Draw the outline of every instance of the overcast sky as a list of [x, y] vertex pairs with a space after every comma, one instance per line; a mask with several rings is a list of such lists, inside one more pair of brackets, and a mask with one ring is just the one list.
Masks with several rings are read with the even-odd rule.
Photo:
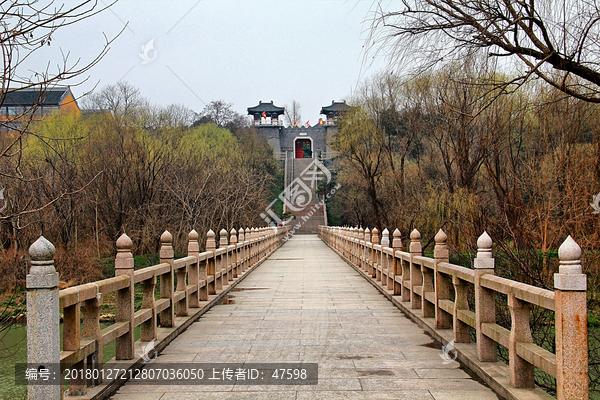
[[70, 53], [71, 61], [81, 58], [81, 62], [87, 62], [100, 51], [105, 40], [104, 36], [113, 37], [128, 23], [126, 28], [111, 46], [109, 53], [89, 73], [89, 80], [72, 90], [79, 97], [99, 82], [99, 87], [123, 80], [139, 88], [142, 95], [153, 103], [163, 105], [179, 103], [199, 112], [209, 101], [221, 99], [234, 104], [235, 111], [246, 114], [246, 107], [257, 105], [259, 101], [272, 101], [278, 106], [290, 105], [293, 99], [300, 103], [303, 122], [317, 123], [321, 107], [349, 97], [358, 82], [384, 67], [385, 60], [377, 60], [370, 66], [364, 66], [362, 52], [369, 11], [373, 5], [373, 0], [285, 0], [271, 1], [249, 0], [120, 0], [108, 10], [83, 22], [60, 29], [53, 38], [52, 44], [29, 61], [28, 67], [34, 70], [43, 69], [47, 62], [59, 63], [61, 50]]

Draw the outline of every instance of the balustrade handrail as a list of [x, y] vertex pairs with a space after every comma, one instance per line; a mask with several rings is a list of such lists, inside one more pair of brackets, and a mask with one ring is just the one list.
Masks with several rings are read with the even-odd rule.
[[[557, 379], [557, 399], [588, 398], [589, 386], [587, 367], [587, 340], [586, 275], [582, 273], [580, 258], [582, 251], [570, 235], [559, 248], [560, 271], [555, 275], [555, 292], [494, 275], [494, 260], [492, 256], [492, 240], [485, 231], [477, 241], [478, 250], [473, 269], [467, 268], [449, 263], [449, 253], [446, 244], [447, 236], [441, 229], [435, 237], [434, 258], [422, 256], [419, 231], [411, 232], [408, 252], [404, 249], [398, 229], [394, 231], [391, 244], [388, 229], [384, 230], [380, 245], [378, 229], [319, 226], [320, 238], [364, 274], [374, 280], [384, 291], [399, 297], [406, 310], [421, 310], [420, 319], [433, 318], [433, 330], [453, 329], [453, 343], [470, 343], [470, 328], [475, 330], [478, 362], [497, 362], [497, 344], [508, 348], [510, 384], [514, 388], [535, 388], [534, 368], [537, 367]], [[529, 319], [532, 304], [555, 313], [555, 354], [533, 343]], [[511, 330], [496, 324], [496, 293], [507, 295], [511, 318]], [[470, 309], [467, 297], [467, 286], [473, 287], [475, 293], [474, 308]], [[465, 353], [460, 355], [467, 363], [469, 355]], [[511, 389], [506, 389], [503, 394], [512, 394]], [[453, 287], [454, 301], [449, 299]]]
[[[208, 302], [210, 296], [223, 292], [223, 286], [231, 283], [259, 264], [282, 243], [289, 232], [289, 227], [272, 228], [232, 229], [230, 233], [221, 229], [218, 248], [212, 229], [207, 234], [206, 252], [199, 252], [198, 233], [193, 230], [188, 236], [188, 255], [178, 259], [173, 258], [172, 235], [166, 230], [161, 236], [160, 263], [135, 271], [132, 250], [133, 243], [125, 233], [116, 241], [115, 277], [58, 290], [58, 275], [53, 265], [54, 246], [41, 236], [29, 249], [32, 266], [27, 276], [28, 346], [28, 366], [58, 365], [86, 371], [101, 368], [103, 347], [116, 340], [116, 360], [135, 360], [134, 327], [141, 326], [141, 342], [151, 342], [158, 338], [158, 325], [164, 328], [175, 328], [175, 317], [189, 317], [191, 308], [201, 309], [201, 302]], [[28, 399], [62, 399], [61, 385], [28, 385]], [[115, 323], [100, 330], [100, 313], [104, 295], [115, 293]], [[70, 395], [79, 395], [102, 383], [100, 379], [85, 379], [85, 375], [80, 379], [70, 379], [69, 390]], [[61, 308], [63, 312], [63, 350], [59, 351], [58, 319]], [[136, 285], [142, 289], [142, 305], [135, 310], [134, 295]], [[156, 277], [160, 284], [160, 299], [155, 297]], [[138, 356], [152, 357], [153, 353]]]

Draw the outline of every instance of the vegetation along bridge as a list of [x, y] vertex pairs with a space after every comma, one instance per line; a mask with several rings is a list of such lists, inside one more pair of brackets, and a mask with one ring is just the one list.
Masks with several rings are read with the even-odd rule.
[[[160, 264], [135, 270], [131, 240], [124, 234], [117, 240], [116, 277], [58, 291], [52, 244], [42, 237], [30, 247], [31, 267], [28, 277], [28, 364], [22, 370], [30, 399], [89, 398], [138, 399], [229, 399], [252, 398], [311, 399], [315, 398], [348, 399], [549, 399], [554, 398], [534, 385], [533, 374], [540, 370], [556, 378], [558, 399], [588, 399], [585, 275], [581, 271], [579, 246], [569, 237], [559, 249], [560, 267], [553, 292], [495, 276], [490, 237], [485, 233], [477, 240], [478, 250], [473, 270], [449, 263], [445, 232], [436, 234], [433, 259], [422, 255], [419, 232], [413, 231], [405, 249], [397, 229], [393, 234], [366, 229], [320, 227], [318, 235], [289, 235], [288, 228], [259, 228], [207, 234], [206, 250], [201, 253], [198, 232], [190, 232], [187, 257], [175, 259], [170, 232], [161, 235]], [[553, 353], [533, 343], [529, 320], [532, 305], [555, 312], [555, 349]], [[511, 321], [511, 330], [496, 324], [496, 297], [506, 295]], [[99, 322], [103, 302], [114, 297], [116, 321], [102, 330]], [[116, 341], [116, 357], [102, 365], [104, 347]], [[497, 360], [498, 344], [508, 350], [509, 365]], [[62, 310], [64, 325], [61, 345], [59, 331], [59, 314]], [[53, 379], [55, 384], [42, 385], [42, 377]], [[56, 383], [62, 373], [63, 385]]]

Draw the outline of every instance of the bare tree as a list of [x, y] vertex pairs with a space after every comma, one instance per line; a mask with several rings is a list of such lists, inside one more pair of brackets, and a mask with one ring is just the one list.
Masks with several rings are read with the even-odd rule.
[[193, 124], [197, 126], [199, 124], [212, 122], [220, 127], [233, 129], [237, 129], [249, 126], [248, 119], [233, 110], [233, 103], [227, 103], [221, 99], [208, 103], [200, 114], [202, 117]]
[[544, 2], [501, 0], [482, 1], [478, 0], [404, 0], [402, 10], [384, 10], [380, 0], [372, 11], [371, 28], [367, 40], [367, 53], [378, 53], [387, 55], [395, 68], [402, 68], [418, 61], [418, 69], [429, 68], [440, 62], [446, 63], [460, 60], [468, 54], [483, 51], [491, 58], [506, 66], [505, 60], [514, 62], [516, 76], [498, 83], [508, 90], [523, 83], [533, 76], [537, 76], [566, 94], [589, 102], [600, 103], [600, 44], [598, 39], [600, 32], [600, 5], [593, 0], [552, 2]]
[[[87, 63], [83, 63], [80, 59], [71, 62], [68, 52], [63, 53], [62, 60], [51, 60], [44, 70], [33, 71], [24, 66], [24, 62], [34, 53], [46, 46], [52, 45], [52, 39], [57, 30], [82, 21], [99, 13], [111, 6], [114, 2], [100, 7], [97, 0], [83, 1], [73, 7], [51, 1], [43, 2], [35, 0], [13, 0], [0, 3], [0, 24], [2, 31], [0, 38], [0, 49], [2, 53], [3, 72], [1, 76], [0, 99], [0, 107], [4, 104], [5, 99], [17, 90], [26, 88], [38, 90], [37, 103], [23, 109], [15, 115], [0, 117], [0, 129], [7, 133], [0, 143], [0, 176], [3, 180], [4, 187], [9, 189], [4, 194], [9, 206], [0, 216], [1, 220], [14, 219], [24, 213], [30, 213], [41, 210], [51, 204], [55, 199], [43, 204], [29, 202], [22, 208], [13, 209], [10, 205], [17, 201], [8, 186], [30, 185], [40, 177], [35, 175], [31, 176], [24, 173], [23, 149], [27, 146], [26, 140], [37, 135], [29, 128], [36, 110], [43, 102], [48, 90], [65, 81], [80, 78], [84, 80], [87, 72], [102, 59], [114, 39], [106, 39], [104, 46], [97, 56]], [[55, 69], [51, 69], [50, 65], [56, 65]], [[68, 193], [60, 193], [61, 198]]]
[[[1, 77], [0, 98], [0, 108], [11, 94], [20, 89], [37, 89], [37, 101], [31, 106], [22, 108], [16, 115], [1, 115], [0, 120], [0, 129], [4, 135], [0, 139], [0, 176], [2, 180], [4, 204], [0, 213], [0, 231], [8, 232], [12, 258], [6, 261], [13, 264], [19, 271], [15, 276], [25, 277], [25, 268], [17, 260], [17, 232], [27, 226], [22, 220], [58, 204], [59, 200], [67, 198], [71, 199], [73, 194], [82, 190], [87, 184], [76, 187], [65, 186], [49, 199], [39, 200], [44, 196], [36, 185], [45, 177], [27, 167], [28, 161], [24, 155], [28, 147], [37, 139], [37, 144], [45, 146], [52, 153], [56, 153], [54, 145], [70, 139], [47, 140], [34, 132], [30, 128], [35, 112], [44, 101], [48, 90], [66, 81], [80, 78], [84, 80], [87, 72], [102, 59], [114, 39], [107, 39], [101, 51], [90, 61], [85, 63], [78, 59], [74, 61], [69, 59], [69, 52], [63, 52], [62, 60], [50, 60], [44, 69], [33, 71], [24, 65], [27, 59], [34, 53], [52, 44], [53, 37], [57, 30], [85, 20], [110, 7], [113, 3], [99, 7], [97, 0], [82, 1], [72, 7], [52, 1], [24, 0], [13, 0], [0, 2], [0, 47], [3, 69]], [[14, 322], [9, 309], [0, 310], [0, 343], [5, 338], [3, 333], [10, 328]]]
[[294, 126], [294, 123], [301, 123], [301, 116], [300, 112], [301, 108], [300, 103], [295, 100], [293, 100], [289, 108], [286, 104], [285, 109], [284, 117], [285, 121], [288, 126]]

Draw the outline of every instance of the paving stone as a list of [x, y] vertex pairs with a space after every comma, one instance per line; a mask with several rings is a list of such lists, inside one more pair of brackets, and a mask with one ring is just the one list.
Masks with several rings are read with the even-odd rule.
[[425, 346], [433, 341], [314, 235], [296, 235], [246, 278], [229, 299], [230, 303], [217, 305], [192, 325], [159, 355], [157, 363], [170, 363], [317, 362], [319, 366], [319, 385], [155, 385], [125, 384], [112, 399], [171, 399], [180, 400], [203, 399], [295, 399], [300, 400], [323, 399], [420, 399], [434, 400], [497, 399], [492, 391], [468, 376], [456, 363], [443, 364], [439, 349]]

